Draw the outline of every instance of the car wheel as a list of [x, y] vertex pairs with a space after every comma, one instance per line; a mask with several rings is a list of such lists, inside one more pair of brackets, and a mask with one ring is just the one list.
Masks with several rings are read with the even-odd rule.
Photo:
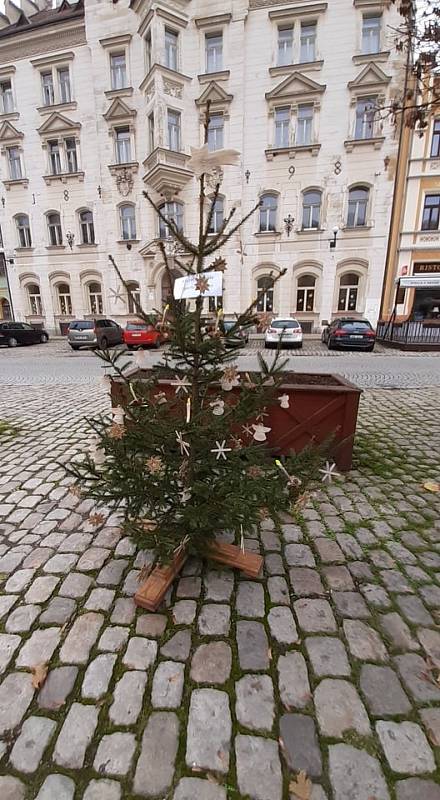
[[48, 337], [46, 333], [42, 333], [40, 337], [40, 343], [46, 343], [48, 341]]
[[105, 336], [101, 340], [100, 345], [100, 349], [107, 349], [108, 347], [108, 341]]
[[10, 347], [16, 347], [18, 344], [18, 342], [16, 338], [12, 337], [10, 337], [7, 342], [9, 348]]
[[302, 349], [303, 345], [303, 343], [298, 344], [297, 347], [296, 345], [297, 349]]
[[156, 340], [154, 345], [155, 349], [159, 349], [160, 347], [160, 340], [158, 339]]
[[335, 345], [329, 337], [327, 344], [328, 350], [332, 350], [337, 348], [336, 347]]
[[374, 345], [371, 346], [367, 348], [366, 349], [367, 352], [373, 352], [374, 350]]

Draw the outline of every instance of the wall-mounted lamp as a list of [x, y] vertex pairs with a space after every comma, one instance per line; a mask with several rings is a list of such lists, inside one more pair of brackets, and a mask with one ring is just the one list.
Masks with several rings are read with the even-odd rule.
[[330, 240], [330, 249], [332, 249], [336, 248], [337, 235], [339, 231], [339, 227], [337, 226], [336, 225], [333, 229], [333, 238], [334, 239]]
[[3, 195], [1, 198], [1, 202], [3, 209], [5, 206], [5, 199]]
[[66, 234], [66, 238], [69, 246], [72, 251], [75, 237], [73, 233], [71, 231], [67, 231]]
[[290, 212], [286, 218], [284, 218], [285, 228], [288, 238], [290, 235], [291, 231], [293, 227], [294, 219], [291, 215]]
[[248, 168], [245, 172], [246, 183], [248, 184], [249, 182], [250, 176], [251, 174], [249, 169]]
[[128, 243], [126, 245], [127, 250], [130, 251], [131, 251], [132, 247], [132, 244]]
[[103, 197], [102, 196], [102, 189], [100, 185], [98, 185], [97, 190], [99, 198]]

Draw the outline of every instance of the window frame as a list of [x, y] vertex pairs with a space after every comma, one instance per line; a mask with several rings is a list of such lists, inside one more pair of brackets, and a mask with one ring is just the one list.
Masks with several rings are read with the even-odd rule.
[[[337, 307], [337, 312], [357, 312], [357, 307], [359, 298], [360, 280], [360, 276], [356, 273], [347, 270], [339, 275], [338, 282]], [[350, 283], [342, 283], [343, 279], [347, 277], [352, 276], [356, 279]], [[354, 306], [353, 303], [353, 295], [354, 297]]]
[[[29, 216], [23, 213], [19, 213], [14, 216], [15, 224], [17, 232], [17, 236], [19, 244], [18, 245], [19, 248], [32, 248], [32, 236], [31, 232]], [[20, 219], [26, 220], [28, 224], [19, 224]]]
[[[218, 112], [210, 114], [208, 126], [208, 149], [211, 153], [224, 147], [224, 129], [225, 115], [221, 112]], [[220, 125], [211, 124], [214, 119], [222, 120]], [[221, 139], [220, 143], [218, 143], [217, 139]], [[210, 146], [213, 142], [216, 146]]]
[[[314, 126], [315, 108], [313, 103], [299, 103], [298, 105], [296, 118], [295, 139], [295, 145], [300, 146], [307, 146], [312, 144], [314, 140]], [[310, 114], [301, 117], [301, 112], [305, 109], [310, 109]], [[302, 122], [307, 123], [301, 127], [300, 124]], [[308, 137], [304, 136], [308, 132]]]
[[[89, 281], [86, 285], [87, 307], [90, 310], [87, 312], [91, 315], [101, 315], [104, 313], [103, 294], [102, 284], [100, 280], [94, 279]], [[99, 290], [92, 291], [92, 287], [96, 286], [99, 287]], [[93, 305], [97, 300], [97, 304], [94, 309]]]
[[[421, 220], [421, 224], [420, 231], [436, 231], [440, 230], [440, 192], [426, 192], [424, 196]], [[436, 198], [436, 203], [431, 205], [427, 201], [431, 198]], [[425, 214], [427, 218], [425, 221]]]
[[[317, 30], [318, 24], [316, 20], [304, 20], [300, 22], [299, 43], [299, 63], [312, 63], [316, 61], [317, 49]], [[303, 56], [303, 48], [310, 50], [313, 57], [305, 58]], [[311, 37], [302, 31], [308, 28], [313, 29], [313, 34]]]
[[430, 157], [436, 159], [440, 158], [440, 117], [436, 117], [438, 118], [434, 118], [433, 123], [431, 141]]
[[[6, 148], [9, 175], [11, 180], [24, 180], [24, 174], [22, 156], [21, 149], [18, 145], [11, 145]], [[16, 152], [16, 156], [12, 158], [12, 153], [14, 151]], [[18, 165], [18, 169], [16, 174], [14, 174], [17, 165]]]
[[[296, 292], [296, 312], [301, 313], [315, 313], [316, 290], [317, 276], [312, 273], [304, 273], [297, 277]], [[301, 284], [301, 281], [308, 278], [312, 279], [313, 283], [308, 283]], [[301, 304], [303, 308], [299, 308]]]
[[155, 146], [155, 120], [154, 109], [148, 116], [148, 134], [150, 153], [154, 152]]
[[60, 212], [55, 211], [46, 212], [46, 222], [48, 234], [48, 238], [49, 246], [54, 247], [63, 246], [63, 237]]
[[[48, 108], [59, 105], [67, 105], [74, 102], [72, 73], [70, 61], [60, 61], [60, 63], [54, 62], [53, 64], [42, 67], [39, 71], [41, 88], [42, 108]], [[62, 71], [68, 72], [69, 99], [63, 99], [62, 95], [61, 84], [59, 76]], [[45, 76], [50, 76], [52, 102], [45, 102], [48, 98], [46, 95], [44, 80]]]
[[[303, 191], [302, 196], [302, 221], [301, 230], [321, 230], [321, 218], [323, 194], [321, 189], [309, 188]], [[315, 195], [319, 196], [319, 204], [311, 201], [306, 202], [307, 195]], [[313, 224], [315, 212], [318, 208], [318, 212], [317, 225]], [[308, 214], [308, 222], [312, 224], [305, 225], [306, 215], [306, 209], [309, 209]]]
[[[260, 196], [259, 219], [259, 233], [277, 233], [278, 205], [279, 196], [274, 192], [265, 192]], [[270, 200], [275, 201], [271, 204], [265, 205], [265, 200]]]
[[[84, 245], [96, 245], [95, 236], [95, 228], [94, 223], [93, 212], [89, 209], [81, 209], [78, 213], [78, 219], [80, 232], [81, 244]], [[85, 220], [83, 217], [85, 215], [90, 215], [90, 219]]]
[[[355, 140], [367, 141], [376, 137], [376, 120], [375, 116], [377, 108], [377, 95], [365, 97], [360, 97], [356, 98], [355, 117], [355, 125], [354, 136]], [[366, 104], [374, 100], [374, 104], [369, 110]], [[362, 103], [365, 106], [362, 113], [360, 113], [359, 108]], [[369, 121], [368, 114], [372, 112], [372, 117]], [[369, 130], [371, 135], [364, 135]]]
[[[224, 34], [222, 29], [219, 29], [205, 32], [204, 44], [205, 60], [205, 73], [210, 74], [223, 71], [224, 67]], [[220, 39], [220, 46], [210, 46], [208, 42], [216, 39]], [[210, 55], [214, 63], [210, 64]]]
[[[295, 30], [293, 22], [292, 24], [279, 25], [277, 29], [277, 66], [288, 66], [293, 64], [294, 54], [294, 34]], [[292, 35], [283, 37], [282, 33], [290, 33]]]
[[[111, 91], [121, 91], [127, 88], [129, 88], [130, 84], [128, 70], [128, 64], [127, 51], [127, 48], [109, 50], [109, 59], [110, 81]], [[114, 65], [113, 60], [118, 58], [123, 58], [123, 69], [119, 66]], [[118, 75], [121, 76], [122, 85], [117, 85], [119, 82]]]
[[[180, 40], [179, 32], [167, 25], [164, 25], [164, 66], [174, 71], [179, 71], [179, 38]], [[175, 42], [174, 45], [170, 42], [170, 37], [174, 37]]]
[[[259, 276], [256, 281], [257, 292], [256, 313], [274, 313], [274, 279], [269, 275], [265, 274]], [[263, 281], [272, 283], [272, 287], [267, 286], [259, 286]]]
[[[181, 201], [173, 200], [161, 204], [160, 209], [163, 215], [174, 221], [176, 226], [183, 234], [184, 226], [184, 206]], [[163, 240], [172, 238], [172, 234], [170, 234], [167, 226], [159, 216], [159, 238]], [[169, 211], [169, 206], [174, 206], [173, 213]], [[178, 224], [179, 217], [181, 221], [180, 226]], [[175, 215], [174, 211], [178, 210]]]
[[[381, 52], [382, 24], [382, 14], [376, 13], [367, 13], [362, 15], [361, 40], [361, 51], [362, 55], [373, 55]], [[374, 34], [377, 34], [377, 42], [376, 49], [370, 49], [367, 45], [374, 41]], [[368, 26], [368, 20], [378, 20], [376, 27]], [[369, 36], [364, 35], [369, 31]]]
[[[131, 203], [122, 203], [119, 207], [119, 216], [120, 224], [121, 240], [126, 241], [133, 241], [137, 240], [136, 211], [135, 206]], [[124, 213], [125, 209], [131, 209], [131, 213], [125, 217]], [[125, 224], [128, 219], [128, 223], [127, 228]]]
[[[167, 108], [167, 114], [166, 118], [167, 126], [167, 141], [168, 149], [174, 152], [182, 152], [182, 113], [180, 110], [172, 108]], [[170, 119], [173, 115], [177, 121], [173, 123]]]
[[[351, 186], [348, 191], [347, 208], [346, 227], [352, 229], [366, 227], [368, 226], [368, 211], [370, 199], [370, 188], [360, 184]], [[351, 197], [352, 194], [357, 191], [363, 191], [367, 195], [362, 199], [358, 198], [356, 199]], [[363, 208], [363, 222], [359, 222], [359, 217], [362, 217], [360, 210], [361, 206]], [[351, 214], [354, 222], [350, 225], [350, 218]], [[350, 207], [354, 205], [354, 209]]]
[[141, 291], [139, 282], [131, 280], [127, 282], [127, 286], [130, 291], [127, 291], [127, 303], [128, 313], [133, 315], [137, 314], [137, 309], [136, 305], [133, 300], [133, 296], [135, 297], [138, 305], [142, 304], [141, 303]]
[[[29, 311], [29, 316], [34, 316], [43, 317], [43, 307], [41, 293], [41, 288], [39, 284], [30, 282], [25, 285], [27, 298], [27, 302]], [[30, 290], [35, 288], [38, 290], [35, 292]], [[35, 304], [33, 307], [33, 302]]]
[[[56, 297], [57, 301], [58, 313], [59, 316], [72, 316], [73, 312], [73, 308], [72, 304], [70, 284], [66, 282], [60, 282], [55, 285]], [[62, 292], [60, 291], [62, 287], [67, 287], [67, 292]]]
[[[64, 104], [72, 102], [72, 90], [70, 74], [70, 70], [68, 66], [63, 65], [56, 67], [57, 79], [57, 83], [60, 102], [62, 104]], [[61, 80], [61, 73], [67, 73], [67, 82]], [[63, 96], [63, 86], [67, 86], [68, 88], [67, 94], [65, 98]]]
[[[16, 107], [12, 77], [13, 76], [4, 76], [0, 81], [0, 102], [1, 108], [0, 112], [2, 115], [11, 114], [16, 111]], [[4, 92], [2, 88], [5, 84], [9, 84], [10, 88], [9, 91]], [[7, 108], [8, 103], [9, 102], [5, 103], [5, 99], [6, 97], [10, 98], [11, 104], [10, 108]]]
[[[115, 150], [115, 164], [123, 164], [132, 163], [133, 159], [132, 146], [132, 133], [129, 125], [119, 125], [114, 128]], [[123, 160], [120, 159], [120, 156], [125, 150], [129, 157]], [[126, 134], [123, 138], [119, 138], [121, 134]], [[127, 143], [129, 144], [122, 144]]]
[[214, 204], [212, 199], [210, 205], [209, 212], [210, 214], [213, 204], [214, 208], [212, 212], [211, 223], [208, 232], [211, 236], [219, 233], [224, 222], [225, 216], [225, 203], [223, 195], [218, 195]]
[[[279, 149], [288, 148], [291, 144], [290, 140], [291, 134], [291, 106], [278, 106], [274, 108], [274, 148]], [[277, 118], [277, 116], [284, 112], [286, 118]]]

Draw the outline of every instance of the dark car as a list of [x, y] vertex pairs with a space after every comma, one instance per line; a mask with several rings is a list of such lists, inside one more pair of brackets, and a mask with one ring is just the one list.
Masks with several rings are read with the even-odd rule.
[[365, 319], [351, 318], [339, 318], [332, 321], [330, 325], [325, 328], [322, 334], [322, 342], [328, 345], [328, 349], [345, 348], [372, 351], [374, 347], [376, 335], [374, 330], [369, 321]]
[[0, 345], [5, 345], [11, 347], [15, 347], [20, 344], [25, 345], [29, 344], [44, 343], [48, 341], [49, 337], [47, 333], [44, 329], [37, 329], [27, 323], [21, 322], [10, 321], [0, 323]]
[[110, 319], [102, 318], [103, 319], [85, 320], [78, 320], [72, 321], [69, 325], [67, 337], [69, 345], [73, 350], [77, 350], [81, 347], [87, 347], [105, 349], [111, 346], [123, 343], [123, 331], [120, 325]]
[[[238, 347], [243, 347], [248, 344], [249, 339], [248, 332], [240, 326], [235, 327], [236, 323], [234, 320], [227, 320], [222, 322], [220, 327], [225, 338], [225, 346], [233, 348]], [[234, 327], [236, 328], [233, 333], [230, 333]]]

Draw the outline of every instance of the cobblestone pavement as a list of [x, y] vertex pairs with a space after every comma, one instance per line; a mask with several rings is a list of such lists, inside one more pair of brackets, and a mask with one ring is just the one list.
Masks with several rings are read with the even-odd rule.
[[[151, 797], [169, 800], [298, 800], [291, 783], [301, 769], [313, 780], [312, 800], [439, 800], [440, 675], [440, 496], [423, 488], [425, 480], [440, 480], [438, 412], [440, 389], [401, 392], [367, 391], [362, 399], [354, 470], [328, 487], [320, 485], [299, 520], [287, 520], [279, 531], [266, 524], [246, 545], [265, 554], [264, 576], [256, 582], [191, 561], [155, 616], [135, 607], [132, 598], [147, 552], [138, 552], [120, 533], [115, 516], [107, 513], [105, 523], [95, 531], [88, 520], [93, 504], [69, 493], [69, 480], [58, 465], [84, 449], [87, 437], [83, 416], [108, 407], [101, 387], [20, 386], [0, 392], [0, 415], [21, 423], [18, 438], [0, 441], [0, 800], [112, 800]], [[33, 688], [31, 669], [46, 662], [49, 668], [48, 678], [40, 690]]]

